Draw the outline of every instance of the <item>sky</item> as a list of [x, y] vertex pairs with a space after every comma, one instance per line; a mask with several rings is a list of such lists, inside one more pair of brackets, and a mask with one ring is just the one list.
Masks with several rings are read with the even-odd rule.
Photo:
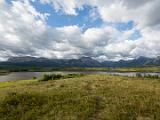
[[0, 0], [0, 61], [4, 61], [13, 56], [24, 56], [45, 57], [51, 59], [64, 59], [79, 58], [83, 56], [91, 57], [100, 61], [109, 60], [125, 60], [137, 58], [141, 56], [152, 57], [160, 56], [160, 13], [159, 15], [160, 7], [160, 0]]

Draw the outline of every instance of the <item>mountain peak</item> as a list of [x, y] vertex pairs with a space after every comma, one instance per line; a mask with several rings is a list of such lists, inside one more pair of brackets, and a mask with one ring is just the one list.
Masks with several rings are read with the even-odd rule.
[[10, 57], [8, 60], [8, 62], [27, 62], [37, 58], [29, 56], [23, 56], [21, 57]]
[[78, 59], [54, 59], [40, 58], [28, 56], [24, 56], [22, 57], [13, 57], [9, 58], [7, 62], [10, 64], [23, 64], [32, 65], [45, 66], [62, 67], [133, 67], [137, 66], [152, 65], [160, 65], [160, 56], [159, 56], [156, 58], [150, 58], [144, 57], [142, 56], [136, 59], [130, 60], [111, 61], [108, 61], [100, 62], [96, 60], [91, 58], [92, 57], [87, 57], [85, 56]]
[[19, 56], [21, 57], [10, 57], [8, 60], [8, 62], [14, 62], [12, 63], [16, 62], [14, 63], [18, 62], [16, 63], [21, 62], [28, 62], [39, 61], [43, 61], [48, 59], [46, 58], [41, 58], [43, 57], [38, 58], [38, 57], [24, 56]]
[[85, 60], [92, 60], [92, 58], [91, 57], [83, 56], [85, 57], [81, 57], [80, 59]]

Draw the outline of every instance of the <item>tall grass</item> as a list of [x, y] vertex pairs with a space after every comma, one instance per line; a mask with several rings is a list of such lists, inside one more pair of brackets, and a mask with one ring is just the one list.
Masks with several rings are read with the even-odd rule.
[[20, 94], [21, 93], [10, 93], [3, 101], [0, 105], [0, 119], [3, 120], [53, 120], [87, 120], [95, 116], [93, 115], [96, 114], [97, 110], [99, 110], [103, 109], [103, 107], [101, 103], [101, 101], [98, 96], [83, 96], [79, 98], [79, 94], [69, 94], [71, 93], [64, 94], [60, 94], [54, 95], [50, 94], [49, 96], [45, 94], [31, 93], [26, 93], [28, 92]]
[[0, 120], [159, 120], [160, 116], [160, 83], [159, 79], [155, 79], [136, 77], [111, 76], [109, 75], [88, 75], [83, 77], [77, 77], [69, 79], [68, 78], [54, 81], [50, 80], [41, 82], [35, 82], [21, 86], [12, 86], [4, 88], [0, 88]]

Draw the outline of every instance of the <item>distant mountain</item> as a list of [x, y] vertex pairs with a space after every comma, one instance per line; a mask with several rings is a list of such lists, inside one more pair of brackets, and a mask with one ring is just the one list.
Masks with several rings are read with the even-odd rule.
[[29, 62], [44, 62], [50, 60], [46, 58], [39, 58], [27, 56], [23, 56], [25, 57], [12, 57], [8, 59], [8, 62], [14, 63], [18, 63]]
[[158, 57], [150, 61], [149, 60], [147, 64], [150, 65], [160, 65], [160, 56], [158, 56]]
[[108, 67], [133, 67], [146, 65], [146, 63], [152, 60], [151, 58], [143, 57], [139, 57], [139, 58], [131, 60], [123, 60], [112, 62], [114, 61], [106, 61], [102, 62], [103, 66]]
[[101, 67], [101, 63], [96, 60], [93, 59], [89, 57], [82, 57], [79, 59], [74, 59], [68, 60], [68, 64], [69, 66], [80, 67]]
[[55, 67], [101, 67], [101, 63], [96, 60], [93, 59], [89, 57], [82, 57], [79, 59], [55, 59], [39, 58], [27, 56], [23, 57], [13, 57], [9, 58], [7, 62], [5, 62], [5, 64], [16, 65], [21, 65], [36, 66], [40, 66]]
[[27, 56], [23, 56], [25, 57], [12, 57], [8, 59], [9, 60], [5, 62], [1, 62], [0, 65], [8, 65], [21, 66], [44, 67], [42, 66], [47, 67], [134, 67], [148, 65], [160, 65], [160, 56], [156, 58], [151, 58], [143, 57], [143, 56], [136, 59], [130, 60], [111, 61], [106, 61], [100, 62], [96, 60], [91, 58], [92, 57], [82, 57], [78, 59], [55, 59], [39, 58]]

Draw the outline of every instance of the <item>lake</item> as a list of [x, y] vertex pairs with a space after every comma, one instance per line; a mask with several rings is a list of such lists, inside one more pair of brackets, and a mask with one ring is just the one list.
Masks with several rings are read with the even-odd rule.
[[74, 72], [68, 71], [65, 71], [61, 72], [15, 72], [5, 75], [0, 76], [0, 82], [7, 81], [19, 80], [23, 80], [32, 79], [34, 77], [40, 78], [41, 77], [45, 74], [77, 74], [75, 73], [82, 74], [106, 74], [115, 75], [128, 76], [132, 77], [137, 75], [137, 73], [143, 76], [148, 75], [152, 75], [152, 76], [156, 75], [160, 76], [160, 73], [148, 73], [150, 72], [146, 73], [130, 72], [103, 72], [97, 71], [99, 72], [95, 71], [90, 71]]

